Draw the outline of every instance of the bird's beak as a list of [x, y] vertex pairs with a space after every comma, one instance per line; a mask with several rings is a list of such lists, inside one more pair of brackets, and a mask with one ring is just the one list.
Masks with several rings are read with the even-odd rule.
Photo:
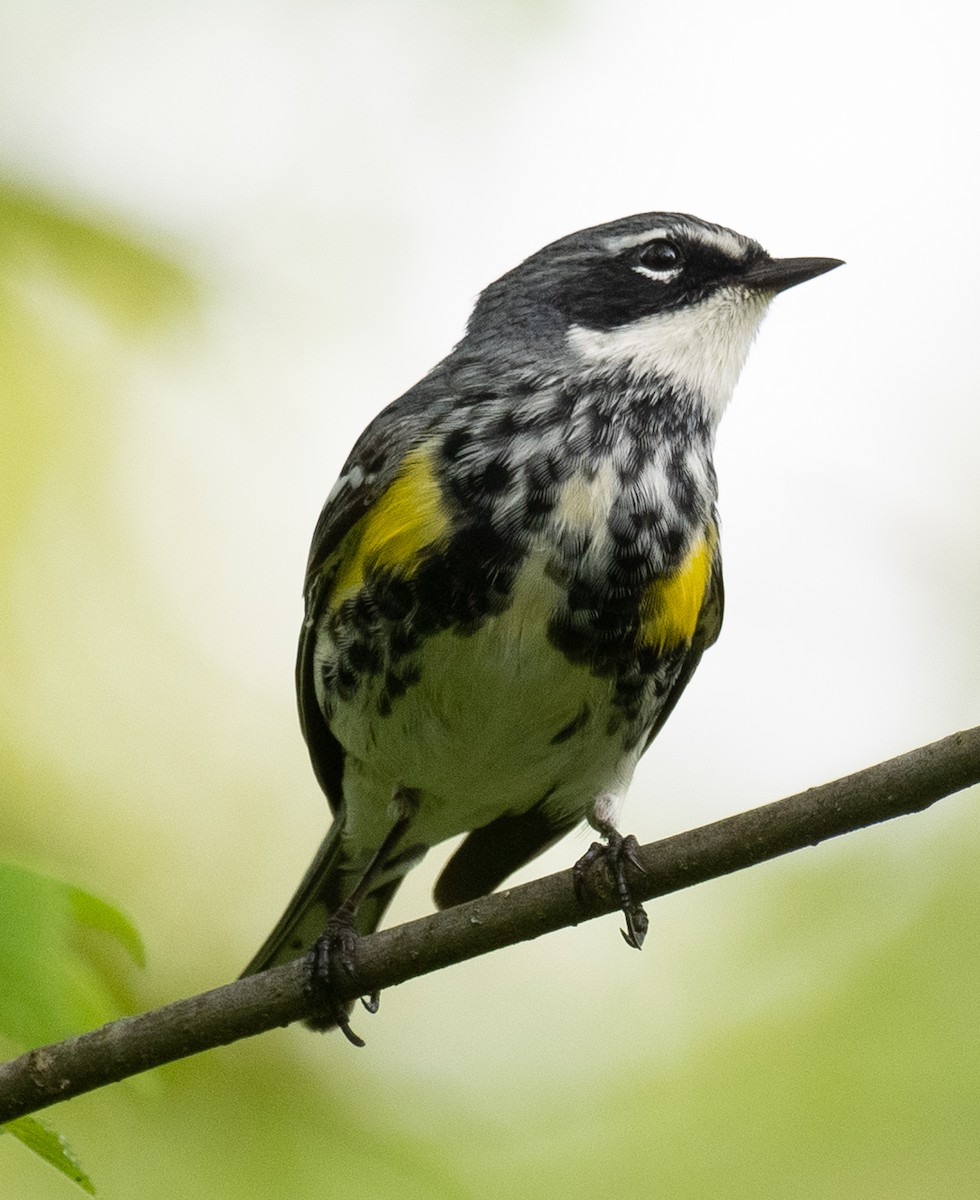
[[755, 289], [777, 293], [843, 265], [843, 259], [808, 257], [775, 259], [766, 257], [754, 263], [743, 273], [737, 277], [739, 283]]

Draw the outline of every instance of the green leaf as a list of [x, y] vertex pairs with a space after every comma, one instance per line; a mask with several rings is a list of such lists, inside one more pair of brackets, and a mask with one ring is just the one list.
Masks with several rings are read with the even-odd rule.
[[21, 1117], [0, 1127], [0, 1132], [9, 1132], [37, 1155], [71, 1180], [89, 1194], [95, 1195], [95, 1188], [89, 1176], [83, 1171], [74, 1154], [61, 1135], [48, 1128], [34, 1117]]
[[145, 949], [138, 931], [131, 921], [118, 909], [99, 897], [80, 888], [68, 886], [67, 890], [70, 900], [74, 919], [83, 927], [109, 934], [126, 950], [137, 966], [144, 967], [146, 962]]
[[78, 888], [20, 866], [0, 864], [0, 991], [0, 1032], [22, 1047], [56, 1041], [81, 1029], [98, 1025], [119, 1015], [119, 972], [105, 956], [105, 933], [139, 964], [143, 961], [143, 946], [131, 922], [108, 903]]

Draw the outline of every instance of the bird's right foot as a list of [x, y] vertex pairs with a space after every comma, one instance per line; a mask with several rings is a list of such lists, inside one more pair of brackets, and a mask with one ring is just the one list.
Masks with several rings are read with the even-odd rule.
[[573, 882], [576, 895], [581, 904], [588, 907], [593, 867], [601, 862], [608, 870], [628, 928], [620, 932], [630, 948], [641, 949], [649, 927], [649, 921], [642, 903], [634, 898], [627, 875], [629, 869], [642, 872], [642, 865], [638, 857], [639, 847], [634, 835], [623, 836], [608, 822], [598, 823], [598, 818], [592, 817], [592, 822], [604, 838], [605, 842], [594, 842], [573, 867]]

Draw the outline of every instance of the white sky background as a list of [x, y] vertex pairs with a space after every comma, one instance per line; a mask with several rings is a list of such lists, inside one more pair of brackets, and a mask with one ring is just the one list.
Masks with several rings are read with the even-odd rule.
[[[0, 167], [11, 174], [122, 215], [204, 275], [211, 301], [200, 336], [139, 368], [115, 486], [130, 525], [138, 582], [174, 605], [189, 640], [236, 683], [216, 728], [214, 755], [264, 754], [268, 809], [249, 812], [219, 853], [249, 856], [257, 873], [233, 905], [242, 939], [257, 943], [311, 852], [322, 817], [294, 719], [291, 674], [303, 565], [316, 515], [354, 438], [369, 418], [451, 348], [481, 287], [544, 243], [583, 226], [650, 209], [686, 210], [754, 236], [775, 254], [842, 256], [848, 266], [776, 299], [723, 425], [718, 455], [728, 602], [725, 631], [638, 777], [623, 824], [644, 839], [803, 788], [978, 721], [980, 582], [977, 527], [980, 372], [976, 348], [978, 92], [975, 19], [966, 4], [624, 3], [364, 3], [7, 1], [0, 15]], [[189, 790], [186, 817], [214, 827], [228, 818]], [[580, 841], [552, 852], [553, 868], [569, 862]], [[420, 911], [425, 894], [417, 888], [402, 915]], [[600, 937], [625, 959], [607, 922]]]

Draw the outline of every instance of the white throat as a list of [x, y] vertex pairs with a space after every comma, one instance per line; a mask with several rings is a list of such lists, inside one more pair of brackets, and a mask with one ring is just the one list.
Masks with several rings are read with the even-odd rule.
[[774, 294], [731, 286], [720, 288], [699, 304], [644, 317], [626, 326], [610, 330], [596, 330], [573, 324], [566, 335], [569, 347], [580, 363], [604, 370], [626, 370], [636, 381], [658, 375], [700, 399], [711, 422], [717, 423], [729, 401], [753, 339]]

